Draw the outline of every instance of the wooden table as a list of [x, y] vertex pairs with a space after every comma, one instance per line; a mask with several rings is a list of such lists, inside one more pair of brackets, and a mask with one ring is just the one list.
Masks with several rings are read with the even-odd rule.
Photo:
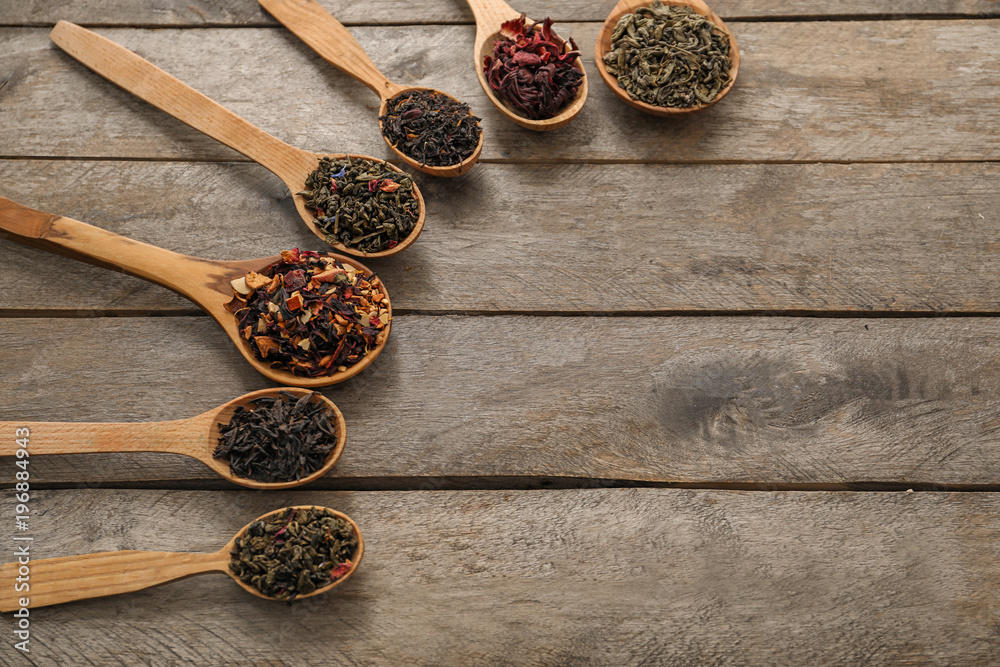
[[[299, 492], [253, 492], [225, 484], [199, 463], [166, 454], [32, 457], [31, 554], [35, 559], [108, 550], [214, 551], [251, 518], [284, 505], [314, 503], [339, 508], [361, 524], [368, 548], [359, 573], [336, 591], [290, 607], [253, 598], [222, 576], [196, 577], [143, 592], [31, 611], [31, 655], [14, 650], [13, 622], [6, 620], [0, 663], [133, 665], [475, 664], [996, 664], [1000, 657], [1000, 131], [1000, 6], [993, 0], [907, 1], [720, 0], [712, 5], [737, 35], [743, 59], [738, 85], [723, 103], [689, 118], [665, 120], [627, 109], [596, 77], [592, 44], [612, 1], [523, 2], [530, 17], [552, 16], [579, 43], [591, 80], [589, 103], [572, 125], [550, 134], [534, 134], [502, 119], [482, 94], [471, 66], [472, 15], [460, 0], [323, 1], [394, 80], [437, 87], [469, 102], [487, 131], [483, 159], [466, 178], [416, 178], [427, 199], [427, 229], [416, 245], [397, 257], [371, 263], [389, 287], [397, 315], [387, 349], [362, 375], [325, 391], [348, 419], [346, 453], [329, 476]], [[321, 60], [249, 0], [30, 0], [0, 5], [0, 195], [174, 250], [219, 259], [254, 258], [292, 247], [322, 249], [296, 216], [287, 191], [270, 173], [98, 77], [48, 42], [48, 29], [60, 18], [94, 27], [278, 137], [301, 148], [391, 156], [377, 131], [374, 95]], [[142, 281], [0, 240], [0, 420], [145, 421], [188, 417], [270, 383], [244, 363], [217, 326], [182, 297]], [[2, 490], [6, 553], [13, 553], [13, 492]], [[2, 479], [11, 487], [15, 462], [2, 459]]]

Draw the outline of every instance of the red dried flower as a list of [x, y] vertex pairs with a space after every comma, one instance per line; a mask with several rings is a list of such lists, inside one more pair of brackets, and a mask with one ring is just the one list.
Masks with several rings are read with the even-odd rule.
[[546, 18], [540, 28], [538, 22], [526, 28], [525, 14], [502, 24], [499, 37], [494, 44], [493, 55], [484, 57], [484, 71], [491, 89], [524, 116], [534, 120], [550, 118], [575, 97], [583, 79], [583, 73], [574, 65], [580, 54], [574, 41], [569, 39], [570, 51], [563, 53], [566, 42], [552, 31], [552, 18]]

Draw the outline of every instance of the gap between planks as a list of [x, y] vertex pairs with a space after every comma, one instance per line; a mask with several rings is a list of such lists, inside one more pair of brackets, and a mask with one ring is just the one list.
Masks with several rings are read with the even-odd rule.
[[[936, 318], [990, 318], [1000, 316], [1000, 311], [940, 311], [918, 310], [907, 311], [861, 310], [667, 310], [641, 311], [531, 311], [503, 310], [444, 310], [393, 308], [394, 316], [457, 317], [596, 317], [609, 318], [711, 317], [762, 317], [766, 318], [789, 317], [853, 319], [881, 319], [886, 318], [909, 319]], [[199, 309], [162, 311], [86, 309], [59, 310], [49, 309], [0, 309], [0, 319], [69, 319], [176, 317], [208, 317], [207, 313]]]
[[[631, 480], [544, 476], [484, 476], [401, 477], [343, 478], [323, 478], [293, 491], [339, 491], [362, 492], [387, 491], [508, 491], [575, 490], [628, 488], [782, 492], [928, 493], [1000, 493], [1000, 484], [944, 484], [922, 481], [908, 483], [890, 482], [796, 483], [687, 481], [657, 482]], [[94, 489], [135, 490], [245, 490], [240, 486], [215, 478], [207, 479], [106, 482], [33, 482], [32, 487], [38, 490], [71, 490]], [[13, 482], [0, 484], [0, 489], [13, 488]]]
[[[819, 160], [815, 159], [803, 160], [762, 159], [746, 160], [725, 160], [721, 159], [691, 160], [614, 159], [596, 158], [547, 160], [543, 159], [481, 158], [477, 164], [552, 166], [573, 165], [577, 166], [594, 165], [660, 165], [664, 166], [685, 165], [707, 166], [776, 165], [804, 166], [815, 165], [927, 165], [950, 164], [1000, 164], [1000, 159], [957, 158], [951, 159], [883, 159]], [[0, 154], [0, 160], [11, 161], [105, 162], [132, 162], [210, 164], [258, 164], [247, 158], [203, 158], [115, 156], [60, 156], [46, 155]], [[407, 166], [401, 161], [386, 158], [385, 162], [403, 168]]]
[[[995, 19], [1000, 18], [1000, 11], [981, 13], [925, 13], [911, 14], [899, 13], [814, 15], [816, 14], [758, 16], [725, 15], [719, 16], [727, 23], [845, 22], [962, 20]], [[91, 29], [104, 29], [127, 28], [146, 30], [173, 29], [184, 30], [209, 29], [284, 29], [281, 25], [265, 22], [256, 22], [239, 24], [225, 23], [201, 23], [183, 24], [88, 22], [77, 22], [77, 25]], [[467, 20], [424, 20], [407, 21], [361, 22], [342, 21], [344, 26], [363, 28], [368, 27], [449, 26], [474, 26], [476, 22]], [[52, 28], [54, 22], [27, 22], [23, 23], [0, 23], [0, 29], [25, 29]], [[599, 25], [604, 22], [579, 20], [572, 22], [584, 24], [589, 23]]]

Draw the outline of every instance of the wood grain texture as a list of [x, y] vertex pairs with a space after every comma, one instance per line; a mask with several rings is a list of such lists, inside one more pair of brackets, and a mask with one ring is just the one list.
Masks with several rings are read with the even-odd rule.
[[[141, 551], [119, 551], [87, 554], [40, 560], [32, 559], [30, 564], [28, 609], [132, 592], [161, 585], [176, 580], [208, 572], [222, 572], [230, 576], [228, 569], [229, 555], [226, 549], [212, 554]], [[14, 612], [21, 608], [22, 595], [11, 587], [0, 593], [0, 612]], [[14, 581], [19, 572], [20, 562], [9, 562], [0, 567], [0, 576], [5, 581]]]
[[[437, 317], [399, 316], [385, 351], [365, 372], [349, 382], [323, 391], [343, 412], [350, 438], [330, 477], [363, 481], [449, 477], [566, 477], [581, 480], [635, 480], [655, 482], [846, 485], [860, 483], [995, 485], [1000, 477], [1000, 321], [994, 318], [940, 319]], [[0, 416], [4, 421], [145, 421], [186, 418], [263, 385], [264, 380], [244, 364], [209, 318], [0, 319], [0, 384], [6, 389]], [[103, 481], [218, 480], [199, 463], [167, 454], [33, 457], [32, 481], [92, 485]]]
[[[749, 161], [871, 161], [1000, 160], [1000, 135], [994, 132], [1000, 101], [995, 82], [1000, 74], [1000, 20], [758, 23], [731, 25], [744, 57], [738, 84], [722, 103], [689, 118], [663, 120], [629, 108], [602, 86], [592, 86], [587, 106], [570, 126], [541, 136], [510, 123], [488, 102], [466, 57], [473, 47], [473, 26], [359, 27], [351, 31], [382, 72], [394, 80], [440, 89], [465, 101], [484, 119], [483, 161], [654, 161], [658, 162]], [[394, 157], [374, 123], [358, 123], [358, 117], [370, 117], [378, 98], [326, 63], [284, 29], [127, 30], [102, 28], [99, 32], [133, 50], [282, 141], [308, 150], [366, 154], [385, 159]], [[0, 38], [0, 107], [5, 115], [0, 135], [3, 156], [118, 157], [200, 160], [237, 159], [237, 155], [101, 79], [49, 44], [44, 29], [1, 29]], [[599, 25], [574, 23], [563, 28], [581, 44], [593, 44]], [[593, 72], [592, 51], [584, 48], [583, 60]]]
[[[365, 533], [366, 557], [354, 576], [337, 590], [290, 607], [254, 598], [223, 577], [199, 577], [128, 595], [68, 604], [32, 613], [32, 658], [42, 663], [122, 665], [212, 664], [243, 665], [358, 664], [370, 665], [761, 664], [995, 664], [1000, 657], [996, 634], [1000, 498], [995, 494], [928, 494], [780, 493], [623, 489], [528, 492], [242, 493], [134, 491], [47, 491], [35, 495], [33, 558], [114, 549], [211, 551], [258, 514], [289, 504], [323, 504], [350, 514]], [[2, 656], [13, 656], [14, 648], [5, 643]], [[2, 498], [9, 517], [10, 498]]]
[[[396, 307], [405, 311], [632, 312], [685, 311], [832, 311], [997, 312], [1000, 308], [1000, 194], [994, 184], [1000, 180], [1000, 166], [992, 164], [871, 165], [484, 165], [456, 182], [419, 177], [428, 205], [428, 224], [418, 243], [401, 255], [367, 262], [383, 279]], [[301, 224], [282, 182], [258, 165], [230, 163], [217, 164], [0, 160], [0, 180], [8, 196], [43, 210], [60, 213], [144, 242], [192, 255], [228, 261], [263, 256], [294, 247], [324, 250]], [[179, 313], [194, 311], [190, 302], [149, 283], [0, 240], [0, 309], [10, 314], [25, 310]], [[546, 181], [563, 183], [558, 193], [538, 186]], [[58, 276], [55, 281], [39, 281], [39, 275]]]
[[[215, 25], [267, 25], [277, 23], [254, 3], [237, 0], [160, 0], [154, 5], [142, 0], [120, 0], [110, 3], [99, 0], [21, 0], [0, 5], [0, 25], [50, 25], [61, 19], [79, 23], [126, 26], [133, 25], [192, 26]], [[996, 3], [987, 0], [839, 0], [835, 3], [812, 0], [718, 0], [711, 5], [724, 18], [832, 17], [845, 16], [939, 16], [944, 15], [997, 16]], [[367, 4], [343, 0], [320, 0], [320, 4], [344, 23], [379, 24], [472, 22], [473, 17], [465, 3], [458, 0], [426, 0], [417, 5], [407, 0], [384, 0]], [[532, 18], [550, 16], [559, 21], [604, 21], [616, 0], [565, 0], [557, 4], [547, 0], [523, 0], [514, 4]]]

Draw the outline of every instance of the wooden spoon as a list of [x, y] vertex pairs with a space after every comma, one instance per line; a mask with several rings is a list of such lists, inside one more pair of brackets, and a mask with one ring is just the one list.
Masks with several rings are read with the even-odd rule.
[[[314, 0], [259, 0], [260, 5], [328, 62], [365, 85], [380, 97], [379, 117], [386, 113], [388, 101], [406, 90], [428, 90], [456, 101], [452, 96], [435, 89], [399, 85], [388, 80], [378, 69], [346, 28]], [[451, 177], [464, 173], [476, 163], [480, 156], [483, 144], [483, 133], [480, 128], [479, 141], [472, 155], [458, 164], [445, 166], [425, 165], [400, 151], [386, 137], [380, 120], [380, 131], [386, 143], [402, 160], [415, 169], [432, 176]]]
[[[19, 563], [15, 561], [0, 566], [0, 580], [11, 583], [0, 588], [0, 613], [21, 609], [19, 597], [29, 598], [28, 609], [137, 591], [208, 572], [223, 572], [232, 577], [243, 589], [260, 598], [275, 599], [242, 582], [228, 569], [236, 540], [250, 528], [250, 522], [221, 549], [214, 553], [195, 553], [128, 551], [107, 552], [30, 561], [30, 592], [16, 592], [13, 583], [18, 575]], [[348, 522], [357, 537], [358, 545], [351, 559], [352, 566], [341, 576], [329, 584], [296, 599], [306, 598], [328, 591], [348, 579], [360, 564], [364, 550], [363, 538], [357, 524], [343, 513], [330, 510], [338, 517]], [[283, 508], [263, 515], [254, 521], [263, 520], [289, 509]], [[294, 509], [314, 509], [314, 506], [294, 506]]]
[[[504, 22], [520, 18], [521, 12], [516, 11], [501, 0], [466, 0], [475, 17], [477, 28], [474, 50], [474, 65], [481, 86], [489, 98], [500, 111], [512, 121], [525, 128], [538, 131], [550, 131], [564, 126], [574, 119], [582, 109], [586, 100], [588, 89], [588, 83], [586, 72], [580, 59], [576, 60], [575, 66], [584, 74], [575, 98], [554, 117], [541, 120], [528, 119], [515, 111], [493, 92], [487, 80], [483, 67], [485, 56], [492, 55], [494, 44], [499, 35], [501, 26]], [[530, 26], [534, 22], [526, 17], [526, 24]], [[567, 41], [563, 52], [569, 51], [570, 47]]]
[[[225, 307], [233, 298], [231, 281], [244, 276], [250, 271], [260, 271], [279, 260], [280, 255], [239, 261], [216, 261], [184, 255], [133, 240], [75, 220], [28, 208], [0, 196], [0, 236], [33, 247], [113, 270], [128, 273], [168, 288], [191, 300], [211, 315], [230, 337], [246, 360], [263, 375], [282, 384], [312, 388], [334, 384], [352, 377], [368, 366], [384, 348], [391, 326], [387, 323], [381, 342], [353, 365], [328, 376], [313, 378], [301, 377], [258, 360], [238, 331], [236, 317]], [[354, 259], [332, 254], [330, 256], [355, 267], [368, 277], [372, 271]], [[391, 305], [384, 285], [380, 282], [379, 288], [383, 294], [391, 323]]]
[[653, 105], [632, 99], [626, 91], [618, 85], [617, 78], [608, 73], [602, 57], [611, 50], [611, 36], [618, 22], [624, 14], [634, 13], [636, 9], [650, 6], [653, 0], [619, 0], [618, 4], [613, 8], [598, 34], [595, 49], [595, 58], [599, 74], [609, 88], [627, 104], [648, 114], [659, 116], [673, 116], [697, 111], [710, 107], [722, 99], [732, 88], [736, 80], [740, 63], [740, 56], [735, 37], [721, 19], [701, 0], [660, 0], [665, 4], [690, 7], [710, 20], [729, 36], [731, 65], [729, 83], [721, 89], [712, 102], [688, 107], [666, 107]]
[[[246, 394], [200, 415], [186, 419], [160, 422], [128, 423], [18, 422], [0, 422], [0, 432], [26, 426], [31, 431], [31, 455], [137, 452], [161, 452], [185, 455], [203, 462], [225, 479], [250, 488], [261, 489], [284, 489], [306, 484], [324, 475], [339, 459], [343, 451], [346, 437], [346, 425], [342, 414], [333, 402], [316, 392], [310, 401], [322, 404], [333, 413], [337, 441], [320, 470], [298, 480], [285, 482], [261, 482], [231, 474], [227, 461], [212, 457], [220, 437], [220, 425], [228, 424], [237, 407], [245, 406], [262, 397], [278, 397], [283, 391], [299, 397], [309, 394], [309, 390], [297, 388], [282, 389], [265, 389]], [[0, 456], [13, 456], [19, 448], [14, 440], [0, 441]]]
[[[50, 33], [50, 39], [70, 55], [97, 73], [181, 121], [230, 147], [265, 167], [283, 181], [290, 191], [299, 214], [310, 230], [326, 243], [327, 234], [316, 225], [313, 212], [306, 208], [305, 198], [297, 193], [303, 190], [306, 179], [317, 167], [322, 155], [293, 147], [273, 137], [127, 49], [99, 35], [67, 21], [59, 21]], [[368, 253], [336, 243], [329, 244], [344, 253], [361, 257], [381, 257], [395, 254], [409, 247], [423, 230], [426, 210], [422, 196], [414, 183], [413, 191], [419, 205], [419, 217], [411, 233], [391, 249]], [[336, 159], [348, 157], [377, 161], [400, 173], [406, 173], [392, 165], [368, 156], [351, 154], [329, 154]]]

